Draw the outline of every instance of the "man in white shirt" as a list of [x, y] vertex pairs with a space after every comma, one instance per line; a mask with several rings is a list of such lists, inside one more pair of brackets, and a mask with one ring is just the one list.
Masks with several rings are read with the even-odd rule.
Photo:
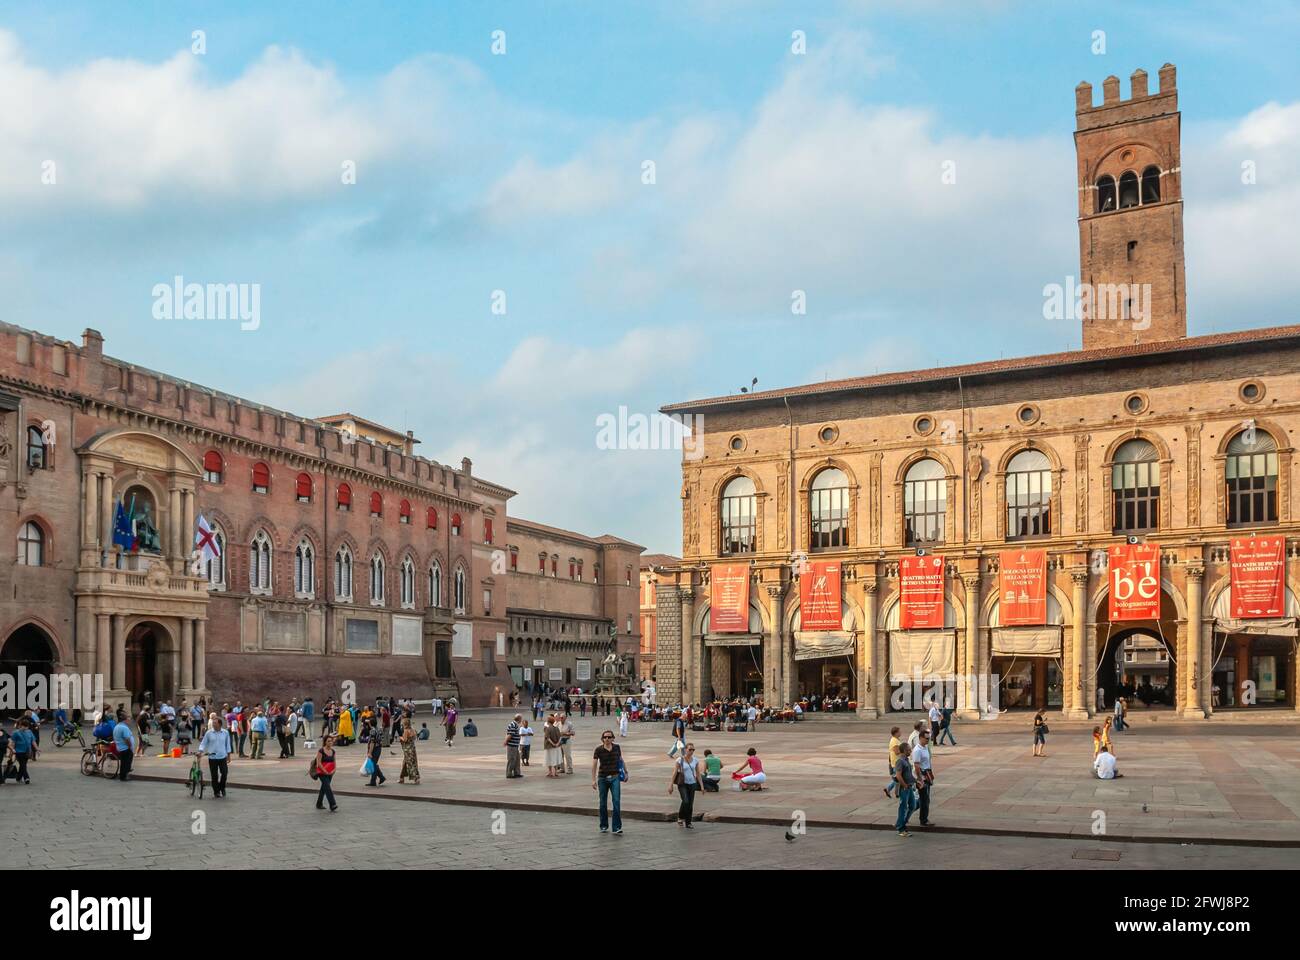
[[938, 737], [942, 719], [942, 715], [936, 699], [932, 699], [928, 711], [928, 717], [930, 724], [930, 734], [931, 742], [935, 742]]
[[914, 725], [913, 731], [909, 734], [908, 741], [909, 747], [914, 750], [918, 745], [924, 723], [923, 721], [917, 721]]
[[748, 729], [752, 732], [756, 730], [756, 725], [757, 711], [755, 706], [751, 703], [748, 708], [746, 713], [747, 717]]
[[920, 802], [920, 823], [923, 827], [932, 825], [929, 817], [930, 795], [930, 788], [933, 782], [932, 762], [929, 746], [929, 733], [921, 729], [918, 734], [918, 743], [911, 751], [909, 758], [913, 765]]
[[1094, 761], [1094, 768], [1098, 779], [1113, 779], [1123, 776], [1116, 770], [1116, 757], [1110, 753], [1108, 747], [1102, 745]]

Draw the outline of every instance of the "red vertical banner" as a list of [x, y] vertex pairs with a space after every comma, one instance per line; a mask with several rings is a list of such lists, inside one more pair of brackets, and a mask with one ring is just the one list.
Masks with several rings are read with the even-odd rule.
[[1124, 544], [1111, 547], [1109, 553], [1109, 617], [1110, 621], [1158, 620], [1160, 616], [1161, 575], [1160, 562], [1160, 548], [1158, 544]]
[[1002, 626], [1045, 625], [1047, 621], [1047, 551], [1043, 549], [1032, 550], [1004, 551], [1000, 553], [999, 587], [999, 622]]
[[1230, 569], [1231, 581], [1231, 609], [1233, 619], [1278, 618], [1285, 616], [1285, 538], [1281, 536], [1266, 537], [1234, 538], [1231, 543]]
[[748, 563], [714, 565], [711, 570], [709, 632], [714, 633], [749, 632], [749, 586], [750, 568]]
[[945, 564], [942, 557], [931, 555], [921, 556], [905, 556], [901, 558], [899, 570], [900, 582], [900, 628], [904, 630], [944, 627], [945, 589]]
[[841, 564], [837, 561], [814, 561], [809, 564], [809, 570], [800, 576], [800, 613], [801, 631], [841, 631], [843, 624], [841, 609]]

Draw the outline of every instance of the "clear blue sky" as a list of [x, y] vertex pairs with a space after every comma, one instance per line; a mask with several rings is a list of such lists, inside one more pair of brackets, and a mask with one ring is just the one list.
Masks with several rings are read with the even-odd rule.
[[[679, 551], [679, 463], [672, 453], [596, 449], [596, 416], [733, 391], [758, 376], [761, 388], [885, 370], [1063, 349], [1078, 343], [1075, 328], [1042, 320], [1042, 287], [1077, 270], [1072, 139], [1075, 83], [1119, 74], [1177, 63], [1183, 117], [1190, 327], [1194, 333], [1295, 321], [1300, 212], [1300, 14], [1292, 3], [1053, 3], [992, 0], [847, 0], [817, 4], [707, 0], [691, 3], [171, 3], [8, 3], [0, 11], [0, 267], [6, 320], [70, 338], [95, 325], [113, 355], [310, 416], [346, 409], [418, 434], [424, 454], [454, 463], [469, 454], [482, 474], [520, 490], [511, 512], [594, 534], [613, 532], [665, 552]], [[262, 327], [250, 333], [229, 322], [154, 320], [150, 290], [178, 274], [195, 281], [261, 284]], [[791, 291], [806, 291], [808, 315], [790, 314]], [[792, 31], [805, 31], [807, 54], [791, 53]], [[356, 185], [341, 184], [339, 169], [355, 161]], [[505, 291], [507, 314], [490, 312], [495, 290]], [[939, 169], [951, 160], [958, 182], [941, 185]], [[1241, 184], [1242, 162], [1255, 164], [1257, 182]], [[56, 184], [40, 183], [45, 162], [55, 162]], [[204, 31], [206, 52], [192, 53], [192, 31]], [[496, 30], [505, 31], [505, 55], [491, 52]], [[641, 182], [644, 162], [654, 161], [655, 184]], [[1094, 53], [1094, 31], [1105, 31], [1105, 54]]]

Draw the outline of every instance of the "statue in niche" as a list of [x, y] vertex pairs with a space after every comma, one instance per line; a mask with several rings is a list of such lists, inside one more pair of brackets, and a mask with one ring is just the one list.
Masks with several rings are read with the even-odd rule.
[[162, 553], [158, 528], [154, 525], [149, 504], [147, 501], [142, 504], [138, 513], [133, 517], [133, 532], [137, 550], [153, 553]]

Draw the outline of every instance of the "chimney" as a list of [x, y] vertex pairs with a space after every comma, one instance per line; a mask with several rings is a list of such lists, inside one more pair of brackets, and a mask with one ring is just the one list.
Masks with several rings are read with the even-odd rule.
[[82, 335], [82, 354], [88, 359], [98, 359], [102, 358], [103, 351], [102, 347], [104, 338], [100, 332], [91, 328], [86, 328]]

